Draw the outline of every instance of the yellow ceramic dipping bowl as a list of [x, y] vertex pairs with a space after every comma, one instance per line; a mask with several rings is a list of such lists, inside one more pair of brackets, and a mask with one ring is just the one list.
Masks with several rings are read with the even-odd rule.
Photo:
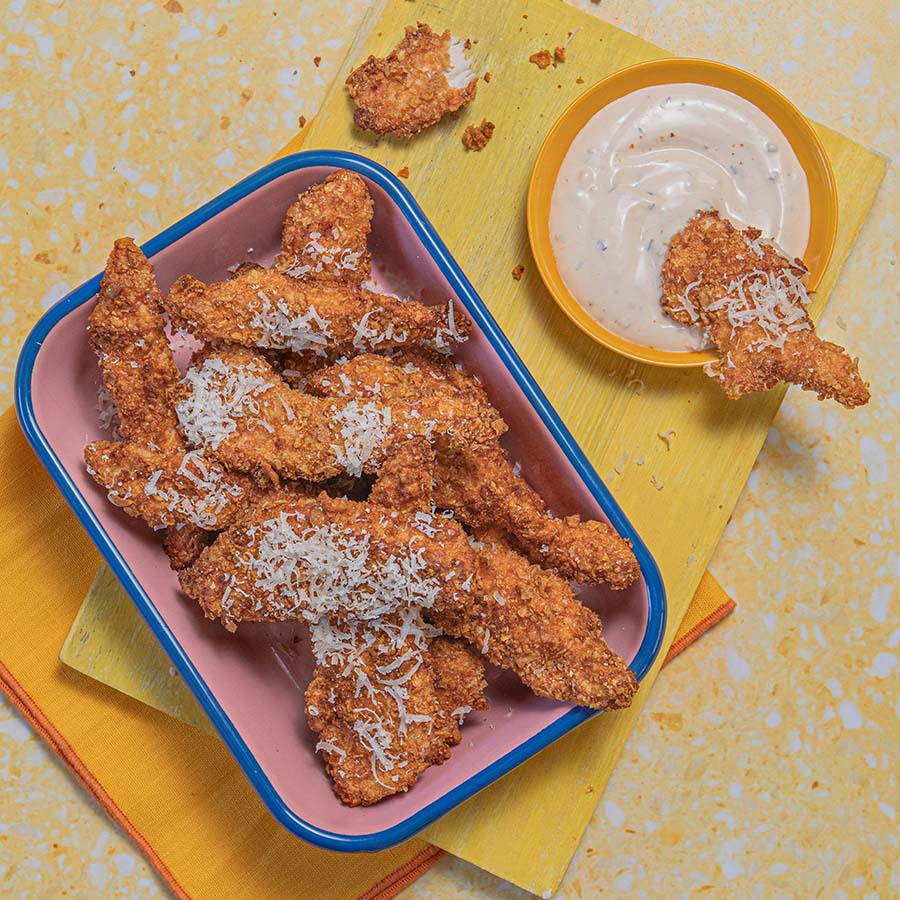
[[764, 112], [778, 127], [789, 141], [807, 177], [810, 199], [810, 233], [803, 259], [809, 270], [807, 287], [814, 291], [825, 272], [833, 250], [837, 228], [837, 197], [833, 173], [825, 151], [810, 124], [798, 109], [776, 90], [753, 75], [717, 62], [683, 58], [666, 58], [643, 63], [615, 72], [591, 87], [570, 104], [550, 130], [538, 154], [530, 183], [527, 204], [528, 233], [534, 257], [543, 281], [563, 311], [580, 329], [603, 345], [633, 359], [652, 364], [679, 367], [698, 366], [717, 358], [712, 351], [682, 352], [659, 350], [631, 342], [606, 329], [589, 315], [570, 292], [558, 270], [550, 241], [549, 220], [552, 194], [561, 165], [573, 140], [593, 116], [608, 104], [634, 91], [661, 84], [698, 83], [723, 89], [743, 97]]

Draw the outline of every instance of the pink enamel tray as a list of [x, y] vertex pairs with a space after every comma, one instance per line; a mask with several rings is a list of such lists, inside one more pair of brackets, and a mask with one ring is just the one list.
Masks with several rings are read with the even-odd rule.
[[[428, 769], [413, 789], [368, 808], [346, 808], [333, 794], [305, 720], [303, 694], [313, 666], [302, 625], [242, 625], [235, 636], [205, 618], [181, 592], [156, 534], [112, 506], [86, 473], [81, 452], [88, 441], [103, 438], [96, 411], [98, 372], [84, 329], [101, 280], [98, 274], [45, 313], [26, 341], [16, 373], [16, 408], [25, 434], [83, 524], [273, 815], [288, 829], [313, 844], [339, 851], [376, 851], [401, 843], [598, 712], [535, 697], [508, 672], [488, 669], [490, 710], [468, 717], [462, 741], [445, 764]], [[475, 323], [473, 337], [454, 354], [469, 370], [481, 375], [491, 399], [511, 427], [503, 443], [554, 512], [604, 519], [633, 542], [643, 577], [626, 592], [612, 592], [602, 587], [585, 588], [581, 598], [602, 616], [607, 641], [642, 679], [659, 651], [666, 620], [665, 592], [653, 559], [552, 408], [406, 188], [389, 171], [362, 157], [338, 151], [309, 151], [274, 161], [144, 245], [164, 292], [180, 274], [190, 273], [207, 282], [226, 278], [228, 267], [249, 258], [268, 265], [278, 250], [283, 213], [298, 193], [339, 167], [354, 170], [366, 179], [375, 203], [372, 248], [375, 278], [384, 289], [439, 304], [452, 297]]]

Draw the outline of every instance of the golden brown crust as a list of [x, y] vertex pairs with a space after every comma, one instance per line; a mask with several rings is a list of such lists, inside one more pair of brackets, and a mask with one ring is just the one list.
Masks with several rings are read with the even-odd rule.
[[221, 465], [197, 452], [189, 453], [183, 449], [165, 451], [152, 449], [130, 441], [95, 441], [83, 449], [89, 475], [107, 490], [110, 501], [129, 515], [143, 520], [152, 528], [164, 528], [171, 525], [192, 525], [212, 531], [223, 528], [235, 521], [251, 500], [254, 485], [246, 476], [227, 472]]
[[160, 296], [151, 265], [132, 239], [122, 238], [116, 241], [107, 263], [96, 305], [90, 314], [88, 327], [91, 348], [98, 357], [103, 383], [113, 400], [120, 420], [119, 430], [125, 438], [144, 444], [153, 444], [163, 449], [179, 447], [174, 406], [178, 397], [180, 376], [166, 337]]
[[534, 565], [501, 544], [488, 544], [477, 553], [476, 572], [472, 590], [465, 603], [452, 606], [441, 604], [428, 614], [431, 621], [445, 632], [468, 641], [494, 663], [514, 671], [536, 695], [600, 709], [615, 709], [629, 706], [638, 686], [635, 676], [605, 642], [599, 617], [576, 599], [569, 584], [556, 574]]
[[425, 128], [436, 123], [446, 114], [460, 109], [474, 99], [477, 89], [477, 78], [473, 77], [463, 88], [452, 88], [446, 75], [451, 69], [451, 36], [449, 30], [438, 36], [427, 24], [419, 23], [417, 27], [406, 26], [404, 40], [385, 58], [371, 57], [351, 71], [346, 81], [349, 92], [356, 105], [353, 118], [356, 126], [381, 134], [391, 133], [410, 139]]
[[491, 139], [496, 126], [486, 119], [482, 119], [480, 126], [472, 125], [467, 126], [463, 134], [462, 140], [467, 149], [473, 151], [479, 151], [483, 149]]
[[455, 310], [453, 322], [449, 321], [449, 307], [430, 307], [415, 301], [404, 301], [342, 282], [302, 281], [275, 270], [244, 268], [227, 281], [206, 285], [189, 275], [178, 278], [164, 302], [167, 313], [179, 324], [204, 341], [225, 341], [251, 347], [279, 350], [326, 352], [340, 349], [351, 355], [377, 348], [424, 346], [446, 351], [455, 340], [465, 340], [472, 326], [467, 317]]
[[[506, 431], [506, 425], [491, 404], [481, 383], [448, 360], [423, 353], [402, 353], [393, 360], [373, 354], [362, 354], [344, 363], [309, 374], [307, 390], [322, 397], [350, 399], [368, 399], [404, 410], [407, 404], [414, 406], [423, 422], [465, 420], [474, 423], [469, 438], [458, 428], [454, 433], [457, 441], [470, 440], [473, 435], [479, 444], [498, 438]], [[443, 433], [446, 429], [439, 427], [428, 433]]]
[[555, 570], [565, 578], [586, 583], [606, 583], [615, 590], [627, 587], [639, 577], [640, 571], [629, 541], [604, 522], [581, 519], [577, 516], [550, 518], [542, 499], [522, 478], [515, 475], [503, 450], [495, 444], [473, 450], [443, 439], [437, 442], [435, 501], [438, 506], [452, 509], [463, 522], [475, 528], [495, 527], [505, 530], [514, 537], [519, 548], [532, 562]]
[[[397, 615], [382, 623], [322, 622], [312, 628], [313, 650], [319, 660], [306, 693], [306, 711], [310, 729], [321, 739], [317, 745], [337, 796], [348, 806], [368, 806], [392, 794], [406, 792], [429, 766], [443, 763], [449, 756], [453, 733], [446, 728], [424, 639], [396, 637], [403, 625]], [[339, 642], [348, 648], [329, 656], [322, 648]]]
[[446, 637], [436, 637], [431, 642], [427, 659], [433, 675], [438, 711], [434, 726], [447, 746], [457, 745], [461, 739], [460, 727], [471, 711], [487, 709], [489, 705], [484, 693], [487, 684], [484, 675], [484, 663], [476, 652], [461, 641]]
[[207, 531], [191, 524], [184, 525], [166, 528], [163, 534], [163, 546], [170, 560], [171, 567], [176, 571], [189, 567], [198, 559], [203, 550], [215, 540], [216, 532]]
[[367, 247], [374, 207], [366, 183], [357, 173], [338, 169], [321, 182], [305, 190], [288, 209], [283, 226], [281, 251], [273, 263], [277, 269], [305, 280], [337, 280], [359, 284], [371, 276], [371, 259]]
[[432, 511], [432, 498], [434, 463], [434, 453], [429, 441], [422, 435], [394, 445], [382, 465], [377, 479], [369, 496], [368, 502], [410, 515], [418, 511], [427, 512]]
[[[231, 631], [242, 621], [316, 620], [323, 615], [345, 618], [372, 619], [389, 615], [399, 605], [413, 605], [413, 598], [421, 598], [423, 605], [438, 598], [451, 607], [458, 602], [466, 576], [474, 567], [474, 552], [463, 535], [437, 515], [419, 523], [377, 506], [332, 498], [323, 493], [315, 498], [302, 497], [278, 498], [260, 505], [206, 549], [194, 565], [179, 574], [184, 593], [198, 601], [207, 618], [218, 619]], [[379, 593], [380, 575], [396, 568], [393, 559], [405, 571], [410, 593], [402, 597]]]
[[418, 435], [451, 434], [462, 443], [479, 446], [497, 438], [497, 420], [432, 397], [416, 401], [389, 397], [370, 399], [318, 397], [289, 388], [259, 353], [233, 344], [211, 349], [197, 357], [188, 373], [186, 396], [179, 408], [180, 423], [188, 440], [231, 469], [261, 478], [268, 469], [282, 478], [321, 481], [346, 472], [356, 476], [378, 470], [388, 450], [396, 443]]
[[771, 244], [761, 240], [762, 233], [753, 227], [741, 232], [715, 211], [698, 213], [671, 241], [662, 274], [662, 306], [671, 317], [685, 324], [703, 325], [720, 353], [720, 359], [707, 365], [704, 371], [720, 383], [729, 398], [735, 399], [746, 393], [766, 390], [785, 380], [817, 393], [819, 399], [831, 398], [850, 408], [869, 402], [868, 386], [859, 375], [858, 364], [842, 347], [819, 338], [796, 290], [786, 290], [784, 303], [765, 327], [759, 315], [742, 315], [743, 324], [735, 327], [729, 314], [729, 307], [738, 308], [738, 287], [748, 296], [754, 286], [774, 283], [787, 288], [807, 271], [799, 260], [790, 261]]

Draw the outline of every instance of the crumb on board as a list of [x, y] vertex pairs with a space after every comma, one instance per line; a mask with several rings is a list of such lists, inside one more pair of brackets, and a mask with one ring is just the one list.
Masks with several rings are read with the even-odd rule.
[[554, 55], [555, 59], [559, 62], [566, 62], [566, 48], [563, 46], [559, 46], [554, 49]]
[[298, 118], [298, 127], [301, 129], [306, 126], [307, 120], [305, 116], [301, 115]]
[[401, 178], [407, 179], [410, 174], [409, 168], [406, 165], [397, 171], [397, 176]]
[[472, 43], [471, 39], [467, 38], [464, 43], [463, 45], [465, 50], [469, 51], [472, 47]]
[[483, 78], [486, 83], [490, 83], [492, 77], [491, 72], [487, 71], [486, 73], [485, 71]]
[[519, 281], [524, 273], [524, 265], [519, 264], [514, 267], [511, 273], [514, 280]]
[[671, 444], [672, 440], [676, 433], [674, 429], [671, 429], [664, 432], [658, 433], [658, 437], [665, 443], [667, 451], [671, 449]]
[[583, 84], [586, 80], [582, 77], [580, 76], [576, 78], [576, 84]]
[[628, 452], [624, 452], [621, 457], [617, 464], [613, 467], [616, 474], [621, 475], [627, 463], [629, 456]]
[[659, 491], [663, 489], [663, 485], [659, 478], [656, 474], [652, 474], [650, 481], [651, 485], [657, 490]]
[[639, 466], [643, 466], [646, 461], [644, 456], [643, 455], [641, 456], [635, 460], [635, 465]]
[[317, 68], [320, 66], [322, 59], [320, 56], [315, 56], [313, 59], [314, 64]]
[[462, 136], [462, 140], [467, 149], [473, 151], [480, 151], [485, 147], [492, 137], [495, 127], [493, 123], [483, 118], [479, 126], [471, 125], [467, 126]]
[[543, 49], [534, 53], [529, 57], [529, 61], [533, 63], [543, 70], [549, 67], [553, 61], [551, 54], [547, 49]]

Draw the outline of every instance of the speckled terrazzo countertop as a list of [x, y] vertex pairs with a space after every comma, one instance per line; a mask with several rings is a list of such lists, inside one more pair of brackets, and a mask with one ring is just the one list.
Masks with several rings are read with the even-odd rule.
[[[900, 392], [898, 276], [900, 181], [892, 168], [826, 311], [820, 330], [859, 353], [874, 396], [871, 405], [852, 414], [790, 389], [711, 567], [740, 605], [736, 613], [667, 669], [656, 685], [557, 896], [650, 898], [687, 896], [885, 898], [900, 896], [900, 799], [895, 765], [900, 741], [900, 557], [897, 549]], [[0, 406], [10, 405], [14, 364], [22, 340], [41, 311], [98, 269], [112, 240], [124, 232], [143, 240], [261, 164], [295, 132], [298, 115], [312, 116], [368, 4], [359, 0], [329, 3], [150, 2], [121, 5], [11, 0], [0, 23], [0, 254]], [[705, 4], [696, 0], [585, 2], [578, 5], [676, 52], [717, 58], [754, 71], [773, 82], [811, 116], [895, 159], [900, 149], [896, 56], [900, 30], [900, 5], [884, 3]], [[4, 897], [151, 897], [167, 893], [153, 872], [14, 712], [5, 704], [0, 709], [0, 894]], [[402, 894], [406, 898], [529, 896], [458, 860], [446, 859]]]

